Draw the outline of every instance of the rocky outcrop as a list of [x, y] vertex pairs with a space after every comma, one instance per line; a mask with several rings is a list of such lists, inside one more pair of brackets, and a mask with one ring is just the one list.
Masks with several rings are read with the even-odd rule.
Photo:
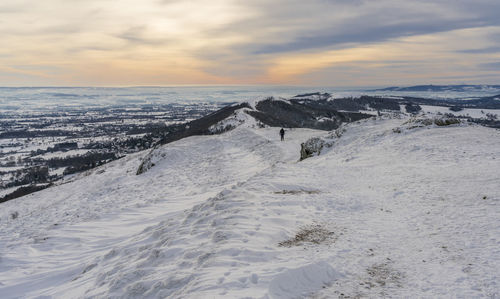
[[467, 123], [457, 118], [441, 117], [429, 118], [425, 116], [420, 116], [416, 117], [412, 117], [407, 121], [400, 127], [393, 128], [393, 133], [402, 133], [405, 131], [426, 127], [441, 127], [454, 125], [459, 126], [468, 124]]
[[300, 161], [301, 161], [310, 157], [320, 155], [322, 151], [326, 148], [332, 147], [337, 140], [342, 136], [346, 129], [344, 125], [341, 126], [324, 137], [314, 137], [309, 139], [305, 142], [301, 144], [300, 157]]
[[318, 137], [314, 137], [316, 138], [312, 138], [301, 144], [300, 157], [301, 161], [307, 158], [311, 157], [315, 155], [320, 155], [321, 151], [325, 145], [325, 141]]
[[155, 151], [157, 147], [155, 147], [143, 158], [141, 163], [137, 170], [136, 175], [139, 175], [146, 172], [147, 171], [155, 165], [152, 161], [154, 151]]

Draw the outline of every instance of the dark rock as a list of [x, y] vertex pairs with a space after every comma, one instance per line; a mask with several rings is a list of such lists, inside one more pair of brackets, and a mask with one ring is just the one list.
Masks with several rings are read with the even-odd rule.
[[315, 155], [319, 155], [325, 144], [325, 141], [321, 139], [316, 137], [317, 138], [312, 138], [301, 144], [300, 157], [301, 161], [307, 158], [311, 157]]

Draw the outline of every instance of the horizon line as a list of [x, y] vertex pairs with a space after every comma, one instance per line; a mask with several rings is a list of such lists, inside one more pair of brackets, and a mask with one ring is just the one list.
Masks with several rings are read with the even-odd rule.
[[103, 86], [95, 85], [96, 86], [88, 85], [37, 85], [15, 86], [0, 86], [1, 89], [6, 89], [10, 88], [15, 89], [28, 88], [158, 88], [181, 87], [278, 87], [309, 88], [378, 88], [382, 87], [387, 88], [413, 87], [418, 86], [500, 86], [500, 84], [485, 84], [479, 83], [475, 84], [467, 83], [441, 84], [427, 83], [427, 84], [387, 85], [355, 85], [345, 86], [323, 85], [310, 85], [266, 84], [189, 84], [155, 85], [101, 85]]

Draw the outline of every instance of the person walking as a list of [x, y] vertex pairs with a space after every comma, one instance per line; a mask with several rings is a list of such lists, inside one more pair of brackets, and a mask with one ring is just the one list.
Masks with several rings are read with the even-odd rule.
[[283, 129], [282, 127], [280, 131], [281, 141], [284, 141], [284, 137], [285, 133], [284, 127]]

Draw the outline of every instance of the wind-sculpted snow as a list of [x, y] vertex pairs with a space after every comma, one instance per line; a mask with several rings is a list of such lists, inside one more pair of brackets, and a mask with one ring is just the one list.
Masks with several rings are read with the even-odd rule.
[[272, 298], [283, 298], [281, 299], [306, 297], [320, 289], [331, 285], [332, 282], [338, 279], [341, 275], [333, 269], [331, 265], [326, 262], [321, 261], [314, 264], [308, 265], [295, 269], [291, 269], [277, 276], [270, 282], [269, 295]]
[[[195, 148], [178, 148], [174, 145], [169, 146], [158, 146], [150, 151], [143, 159], [137, 170], [136, 174], [139, 175], [144, 173], [158, 164], [165, 163], [165, 161], [175, 161], [192, 160], [191, 156], [185, 154], [191, 150], [195, 150]], [[234, 111], [233, 115], [216, 123], [209, 128], [214, 134], [232, 130], [239, 126], [243, 128], [255, 128], [255, 120], [245, 113], [244, 114], [245, 108]], [[217, 138], [211, 139], [210, 138], [206, 140], [206, 144], [197, 147], [196, 149], [200, 151], [196, 156], [203, 157], [203, 153], [216, 153], [220, 150], [214, 147], [210, 144]], [[248, 144], [248, 140], [241, 140], [237, 137], [230, 141], [243, 149], [253, 150], [260, 145], [259, 143], [255, 144]], [[228, 126], [231, 128], [227, 130], [217, 130], [217, 128], [227, 128]], [[204, 165], [206, 161], [198, 161], [200, 164]], [[259, 141], [259, 138], [255, 138], [253, 141]], [[196, 167], [196, 161], [191, 166]], [[241, 141], [241, 145], [237, 144]]]
[[[500, 192], [500, 131], [475, 125], [424, 126], [395, 133], [393, 129], [405, 127], [409, 117], [367, 119], [343, 125], [340, 138], [330, 132], [304, 129], [286, 129], [285, 141], [279, 141], [279, 128], [239, 127], [219, 135], [194, 136], [164, 145], [154, 151], [153, 166], [141, 175], [136, 175], [137, 168], [147, 153], [142, 152], [111, 163], [64, 184], [3, 204], [0, 214], [0, 297], [109, 298], [316, 298], [368, 297], [372, 298], [441, 297], [499, 297], [499, 282]], [[334, 141], [327, 150], [300, 162], [300, 144], [314, 137]], [[321, 238], [303, 237], [305, 228], [313, 228], [322, 233]], [[19, 215], [14, 219], [10, 216], [16, 210]]]
[[[339, 128], [328, 133], [323, 136], [311, 138], [301, 144], [301, 154], [300, 159], [303, 160], [310, 157], [319, 155], [334, 146], [337, 141], [345, 132], [348, 127], [355, 127], [364, 122], [357, 122], [359, 123], [348, 124], [344, 124]], [[433, 116], [420, 115], [416, 116], [412, 116], [398, 127], [392, 128], [392, 132], [397, 133], [401, 133], [418, 128], [431, 127], [456, 126], [466, 126], [470, 125], [466, 121], [451, 117], [441, 116]], [[394, 114], [395, 115], [385, 115], [379, 119], [401, 118], [403, 116]]]

